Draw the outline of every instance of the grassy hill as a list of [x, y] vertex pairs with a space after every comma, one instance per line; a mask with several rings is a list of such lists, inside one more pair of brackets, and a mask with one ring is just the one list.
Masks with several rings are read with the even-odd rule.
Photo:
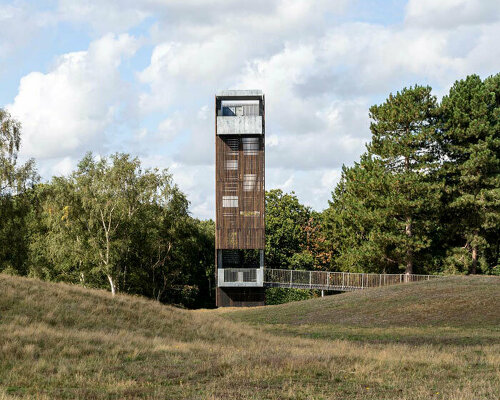
[[249, 322], [295, 324], [331, 324], [370, 327], [383, 327], [444, 326], [463, 327], [488, 326], [500, 326], [500, 277], [493, 276], [461, 277], [457, 276], [416, 283], [409, 285], [398, 285], [352, 292], [275, 306], [250, 309], [234, 314], [235, 319]]
[[461, 278], [371, 290], [258, 309], [186, 311], [163, 305], [142, 298], [120, 295], [113, 298], [107, 292], [4, 275], [0, 275], [0, 398], [72, 399], [76, 398], [105, 399], [145, 398], [150, 399], [427, 399], [496, 399], [500, 397], [500, 353], [499, 280], [484, 278]]

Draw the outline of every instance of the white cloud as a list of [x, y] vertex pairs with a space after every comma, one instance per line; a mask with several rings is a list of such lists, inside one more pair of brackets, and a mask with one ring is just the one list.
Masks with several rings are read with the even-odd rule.
[[173, 116], [165, 119], [160, 122], [158, 126], [157, 137], [161, 138], [164, 141], [170, 141], [176, 137], [179, 133], [182, 128], [182, 122], [178, 114], [174, 114]]
[[89, 44], [89, 50], [69, 53], [59, 57], [54, 67], [48, 73], [32, 72], [21, 79], [18, 93], [13, 102], [8, 108], [14, 116], [22, 122], [23, 130], [22, 155], [40, 159], [78, 154], [86, 150], [102, 148], [105, 141], [105, 133], [110, 124], [117, 121], [123, 103], [122, 98], [126, 98], [127, 90], [118, 70], [122, 59], [133, 55], [138, 45], [136, 39], [126, 34], [117, 36], [109, 34]]
[[[57, 13], [62, 20], [89, 24], [96, 32], [123, 31], [136, 26], [148, 18], [154, 18], [157, 22], [154, 36], [159, 39], [167, 37], [182, 36], [190, 39], [202, 36], [208, 37], [223, 31], [233, 31], [240, 30], [255, 35], [260, 31], [268, 31], [276, 35], [280, 30], [284, 36], [299, 29], [317, 27], [320, 22], [325, 23], [325, 17], [342, 13], [352, 0], [255, 0], [251, 1], [231, 0], [148, 0], [141, 1], [130, 0], [58, 0]], [[272, 41], [272, 37], [268, 36], [268, 41]]]
[[198, 166], [174, 163], [170, 169], [170, 171], [173, 175], [175, 183], [178, 184], [181, 190], [188, 194], [188, 198], [191, 204], [190, 211], [194, 216], [204, 218], [215, 218], [214, 203], [215, 205], [214, 169], [210, 166], [206, 166], [202, 165]]
[[425, 26], [431, 26], [438, 29], [447, 29], [464, 25], [470, 25], [493, 22], [500, 20], [500, 8], [497, 0], [409, 0], [406, 9], [406, 22], [410, 24], [415, 24]]
[[207, 87], [215, 88], [219, 82], [236, 70], [240, 69], [245, 62], [246, 57], [245, 50], [235, 35], [227, 34], [213, 37], [201, 42], [186, 43], [172, 42], [162, 43], [154, 48], [149, 66], [138, 74], [140, 81], [149, 85], [151, 89], [151, 93], [146, 93], [141, 96], [141, 106], [144, 113], [155, 111], [186, 102], [194, 103], [198, 98], [192, 90], [198, 87], [205, 94]]
[[76, 166], [76, 162], [70, 157], [64, 157], [55, 164], [51, 169], [51, 174], [57, 176], [62, 176], [60, 175], [66, 176], [70, 174], [74, 169]]
[[147, 9], [147, 2], [142, 3], [135, 1], [117, 1], [113, 0], [107, 1], [98, 1], [59, 0], [56, 13], [61, 21], [81, 22], [91, 25], [96, 32], [102, 34], [110, 31], [121, 32], [126, 30], [138, 24], [151, 15], [151, 11]]

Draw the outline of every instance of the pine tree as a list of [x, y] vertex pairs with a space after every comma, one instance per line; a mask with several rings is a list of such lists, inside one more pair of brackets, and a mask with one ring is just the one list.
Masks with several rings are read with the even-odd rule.
[[323, 220], [323, 228], [327, 238], [327, 247], [332, 255], [332, 269], [337, 270], [355, 272], [397, 272], [399, 263], [398, 249], [402, 243], [398, 243], [396, 220], [391, 213], [391, 205], [390, 189], [393, 183], [393, 175], [387, 174], [383, 163], [368, 154], [363, 154], [359, 162], [352, 167], [343, 167], [340, 181], [333, 193], [329, 208], [324, 211]]
[[479, 260], [490, 247], [496, 258], [493, 263], [498, 262], [498, 248], [500, 225], [500, 73], [483, 81], [476, 75], [469, 76], [464, 80], [457, 81], [450, 90], [449, 94], [443, 98], [441, 108], [442, 142], [445, 158], [443, 170], [446, 181], [448, 209], [454, 220], [455, 233], [459, 238], [463, 250], [470, 255], [470, 262], [466, 262], [470, 273], [477, 273]]
[[387, 214], [396, 220], [397, 226], [396, 231], [392, 232], [393, 241], [401, 252], [399, 259], [404, 264], [406, 273], [413, 273], [415, 259], [419, 252], [430, 245], [429, 233], [434, 223], [433, 215], [439, 207], [439, 185], [434, 178], [438, 163], [438, 152], [435, 143], [435, 131], [438, 106], [436, 99], [431, 93], [431, 87], [415, 86], [392, 95], [382, 105], [374, 105], [370, 109], [372, 140], [368, 147], [368, 152], [382, 162], [388, 174], [393, 175], [393, 182], [387, 195], [391, 200]]

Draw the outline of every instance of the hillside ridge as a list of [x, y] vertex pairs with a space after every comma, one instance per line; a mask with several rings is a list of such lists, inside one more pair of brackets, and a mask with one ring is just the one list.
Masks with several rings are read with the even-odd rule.
[[500, 326], [500, 277], [492, 276], [456, 276], [428, 281], [403, 284], [379, 288], [373, 288], [278, 305], [261, 307], [253, 309], [231, 310], [227, 316], [234, 320], [256, 323], [295, 324], [326, 324], [381, 327], [390, 326], [454, 326], [458, 327], [479, 325]]

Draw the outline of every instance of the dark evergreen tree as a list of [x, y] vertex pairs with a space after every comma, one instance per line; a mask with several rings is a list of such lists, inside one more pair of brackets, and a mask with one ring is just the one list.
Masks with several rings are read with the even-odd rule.
[[441, 110], [442, 136], [442, 146], [444, 153], [444, 163], [442, 173], [446, 180], [447, 211], [451, 217], [448, 221], [450, 237], [455, 238], [457, 247], [450, 249], [448, 262], [456, 265], [458, 269], [467, 270], [471, 273], [478, 273], [478, 264], [482, 261], [484, 273], [498, 265], [498, 253], [500, 226], [500, 73], [483, 81], [476, 75], [469, 76], [465, 79], [456, 82], [442, 101]]
[[387, 173], [383, 163], [368, 154], [364, 154], [359, 162], [352, 167], [343, 167], [340, 181], [332, 195], [329, 208], [324, 211], [323, 221], [327, 244], [332, 256], [332, 264], [331, 269], [336, 270], [354, 272], [398, 272], [399, 259], [397, 251], [401, 241], [400, 237], [393, 235], [397, 230], [396, 220], [391, 213], [392, 209], [391, 186], [393, 182], [393, 176]]
[[392, 174], [394, 178], [387, 194], [391, 199], [389, 214], [397, 221], [396, 230], [385, 234], [391, 234], [401, 253], [396, 259], [404, 265], [406, 273], [414, 273], [414, 263], [420, 252], [430, 246], [430, 233], [435, 223], [435, 216], [440, 206], [439, 195], [439, 184], [436, 180], [436, 173], [438, 166], [438, 149], [435, 139], [436, 123], [438, 111], [436, 98], [432, 95], [430, 87], [414, 86], [392, 95], [381, 105], [374, 105], [370, 109], [372, 140], [368, 147], [368, 151], [382, 162], [388, 174]]

